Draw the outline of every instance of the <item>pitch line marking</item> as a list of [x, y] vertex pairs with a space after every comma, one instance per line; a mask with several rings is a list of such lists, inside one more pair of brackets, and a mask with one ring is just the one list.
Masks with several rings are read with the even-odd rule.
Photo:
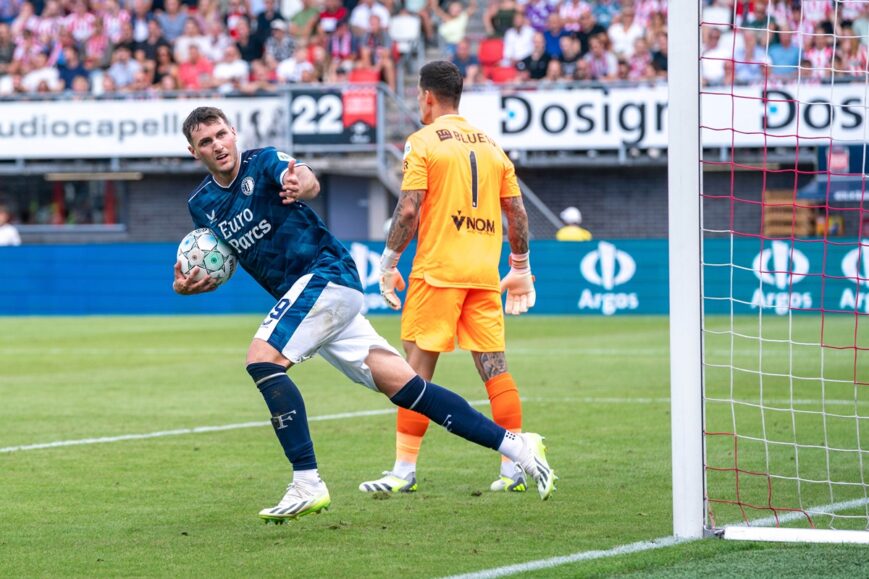
[[[211, 426], [203, 426], [144, 433], [130, 434], [106, 437], [100, 437], [50, 442], [0, 448], [0, 454], [34, 450], [38, 450], [72, 446], [109, 443], [133, 440], [140, 440], [163, 437], [216, 432], [267, 426], [271, 425], [271, 421], [256, 421], [250, 422]], [[313, 416], [308, 418], [309, 422], [329, 421], [392, 414], [396, 412], [395, 408], [381, 409]], [[482, 400], [468, 401], [473, 406], [489, 404], [489, 400]]]
[[597, 550], [580, 552], [564, 556], [559, 556], [485, 570], [466, 574], [450, 576], [444, 579], [489, 579], [544, 569], [548, 569], [572, 563], [613, 557], [672, 546], [691, 541], [693, 539], [682, 539], [672, 536], [622, 545], [606, 550]]

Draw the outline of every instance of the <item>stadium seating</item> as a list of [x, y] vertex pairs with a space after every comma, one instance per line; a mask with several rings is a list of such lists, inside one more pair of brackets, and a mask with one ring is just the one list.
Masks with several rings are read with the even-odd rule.
[[482, 68], [484, 76], [491, 79], [491, 71], [495, 68], [499, 66], [503, 56], [504, 47], [502, 39], [496, 38], [488, 38], [481, 41], [478, 48], [478, 59]]

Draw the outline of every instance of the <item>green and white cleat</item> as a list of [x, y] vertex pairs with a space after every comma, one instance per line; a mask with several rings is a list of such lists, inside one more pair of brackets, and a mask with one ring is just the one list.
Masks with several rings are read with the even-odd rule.
[[521, 457], [517, 462], [528, 475], [536, 481], [541, 500], [547, 500], [556, 489], [555, 482], [558, 478], [548, 464], [545, 453], [546, 449], [541, 435], [533, 433], [524, 433], [516, 435], [522, 437], [524, 448]]
[[391, 471], [384, 471], [382, 478], [361, 483], [358, 488], [363, 492], [371, 492], [404, 493], [415, 492], [418, 488], [414, 471], [403, 477], [399, 477]]
[[288, 487], [286, 493], [280, 502], [275, 507], [263, 509], [259, 513], [259, 517], [264, 519], [266, 523], [272, 522], [276, 524], [282, 524], [287, 520], [295, 520], [303, 516], [328, 510], [331, 503], [330, 496], [325, 484], [321, 483], [313, 488], [291, 483]]
[[524, 492], [527, 490], [527, 486], [525, 474], [521, 468], [517, 465], [516, 470], [512, 477], [503, 475], [499, 479], [494, 481], [490, 486], [490, 490], [494, 492]]

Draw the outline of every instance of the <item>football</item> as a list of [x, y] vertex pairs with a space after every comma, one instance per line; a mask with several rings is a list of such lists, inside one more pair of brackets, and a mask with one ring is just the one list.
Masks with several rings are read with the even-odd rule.
[[200, 228], [191, 232], [184, 237], [178, 248], [177, 259], [181, 266], [181, 272], [186, 276], [195, 267], [200, 267], [194, 279], [202, 279], [206, 274], [217, 281], [218, 285], [225, 283], [234, 273], [237, 263], [237, 259], [231, 248], [221, 240], [208, 228]]

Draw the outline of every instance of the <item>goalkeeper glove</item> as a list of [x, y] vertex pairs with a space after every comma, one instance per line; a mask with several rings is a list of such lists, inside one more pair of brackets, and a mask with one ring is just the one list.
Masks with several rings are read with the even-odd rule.
[[511, 254], [510, 259], [511, 269], [500, 283], [501, 292], [507, 291], [505, 307], [505, 312], [514, 315], [525, 313], [536, 304], [536, 292], [534, 288], [534, 277], [531, 273], [529, 259], [529, 253], [524, 254]]
[[401, 310], [401, 301], [395, 290], [402, 291], [406, 288], [405, 280], [397, 269], [397, 265], [401, 254], [385, 248], [381, 260], [380, 289], [381, 294], [388, 307], [394, 310]]

